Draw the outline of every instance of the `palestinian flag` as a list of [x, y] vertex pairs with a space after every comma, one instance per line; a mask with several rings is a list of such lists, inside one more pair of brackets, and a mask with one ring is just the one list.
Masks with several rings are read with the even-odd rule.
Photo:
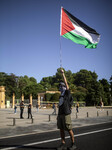
[[97, 44], [98, 44], [100, 37], [99, 33], [98, 33], [93, 29], [88, 26], [84, 23], [75, 17], [66, 10], [63, 8], [61, 8], [61, 26], [60, 35], [66, 38], [71, 40], [76, 43], [79, 44], [85, 45], [86, 48], [96, 48]]

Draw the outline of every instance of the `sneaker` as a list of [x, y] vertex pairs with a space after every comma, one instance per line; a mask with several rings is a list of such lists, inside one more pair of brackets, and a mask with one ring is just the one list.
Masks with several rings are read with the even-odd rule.
[[77, 148], [75, 144], [71, 144], [73, 145], [68, 149], [71, 150], [76, 150], [76, 148]]
[[61, 143], [60, 147], [56, 149], [59, 150], [67, 150], [67, 148], [65, 144], [63, 143]]

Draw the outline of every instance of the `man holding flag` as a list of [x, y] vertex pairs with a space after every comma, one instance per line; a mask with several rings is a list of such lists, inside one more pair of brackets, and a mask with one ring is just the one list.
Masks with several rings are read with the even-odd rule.
[[71, 115], [71, 108], [73, 103], [73, 99], [71, 95], [67, 81], [65, 76], [64, 71], [62, 68], [61, 71], [64, 81], [64, 83], [62, 82], [60, 82], [59, 87], [59, 89], [61, 93], [61, 95], [59, 99], [59, 107], [57, 121], [57, 126], [59, 130], [60, 128], [61, 143], [60, 147], [56, 150], [67, 150], [67, 148], [65, 144], [65, 131], [69, 131], [68, 132], [71, 138], [71, 146], [70, 150], [75, 150], [76, 148], [76, 146], [74, 142], [74, 134], [72, 130]]
[[[61, 8], [61, 16], [60, 31], [60, 35], [63, 37], [73, 41], [74, 42], [85, 46], [85, 48], [96, 48], [98, 43], [100, 39], [100, 34], [95, 31], [95, 30], [88, 26], [84, 23], [75, 17], [66, 10], [63, 8]], [[71, 108], [73, 101], [73, 99], [70, 93], [68, 84], [67, 83], [66, 77], [65, 77], [63, 69], [62, 68], [61, 71], [64, 80], [64, 84], [63, 82], [60, 83], [59, 90], [61, 91], [61, 95], [59, 99], [59, 109], [58, 113], [57, 122], [58, 129], [60, 129], [61, 142], [61, 146], [57, 149], [60, 150], [67, 150], [67, 148], [65, 145], [65, 131], [68, 131], [72, 142], [70, 150], [75, 150], [76, 148], [76, 146], [74, 142], [74, 135], [72, 130], [71, 115]], [[62, 67], [62, 63], [61, 65], [62, 60], [61, 59], [61, 54], [60, 57], [60, 63], [61, 69]], [[60, 44], [60, 55], [61, 53], [61, 42]]]

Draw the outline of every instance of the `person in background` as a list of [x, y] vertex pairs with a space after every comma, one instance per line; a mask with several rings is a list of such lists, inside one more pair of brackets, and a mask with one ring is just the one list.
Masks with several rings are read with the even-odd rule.
[[15, 105], [14, 108], [14, 114], [16, 114], [17, 110], [17, 105]]
[[67, 150], [67, 148], [65, 144], [65, 131], [68, 131], [69, 134], [71, 139], [71, 148], [70, 146], [69, 150], [75, 150], [76, 148], [76, 146], [74, 140], [74, 134], [72, 130], [71, 114], [71, 108], [73, 103], [73, 99], [71, 95], [67, 81], [65, 76], [64, 71], [62, 68], [61, 71], [64, 81], [64, 84], [62, 81], [61, 84], [60, 82], [59, 89], [61, 93], [61, 95], [59, 99], [58, 113], [57, 122], [57, 126], [59, 130], [60, 128], [61, 143], [60, 147], [56, 149], [59, 150]]
[[38, 111], [39, 107], [37, 102], [36, 107], [38, 113]]
[[102, 100], [102, 99], [101, 97], [100, 104], [100, 111], [104, 110], [103, 109], [104, 104]]
[[79, 113], [79, 103], [77, 101], [76, 108], [76, 112]]
[[29, 103], [28, 108], [28, 120], [30, 116], [31, 120], [32, 118], [31, 107], [31, 103]]
[[25, 102], [21, 101], [20, 106], [20, 119], [23, 119], [23, 115], [24, 107], [24, 103]]
[[52, 114], [56, 115], [56, 104], [54, 102], [52, 107], [54, 110]]

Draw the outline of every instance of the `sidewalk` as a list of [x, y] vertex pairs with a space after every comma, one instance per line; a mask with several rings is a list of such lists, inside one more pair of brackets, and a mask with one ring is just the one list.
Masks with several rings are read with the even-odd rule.
[[[24, 119], [20, 119], [20, 110], [21, 109], [17, 108], [17, 112], [18, 113], [14, 114], [14, 109], [10, 108], [6, 109], [0, 109], [0, 138], [1, 138], [9, 136], [15, 136], [23, 134], [28, 134], [37, 132], [38, 133], [43, 132], [47, 132], [51, 130], [57, 130], [57, 128], [56, 124], [57, 120], [56, 121], [57, 116], [56, 115], [52, 115], [53, 109], [39, 109], [38, 113], [36, 108], [34, 108], [32, 109], [33, 119], [27, 119], [28, 115], [27, 112], [27, 108], [24, 109], [24, 115], [23, 113]], [[76, 109], [74, 107], [72, 110], [72, 123], [73, 127], [78, 127], [95, 124], [112, 121], [112, 109], [105, 109], [101, 110], [96, 108], [97, 107], [80, 107], [79, 109], [79, 113], [76, 113]], [[15, 118], [15, 124], [14, 126], [13, 118]]]

